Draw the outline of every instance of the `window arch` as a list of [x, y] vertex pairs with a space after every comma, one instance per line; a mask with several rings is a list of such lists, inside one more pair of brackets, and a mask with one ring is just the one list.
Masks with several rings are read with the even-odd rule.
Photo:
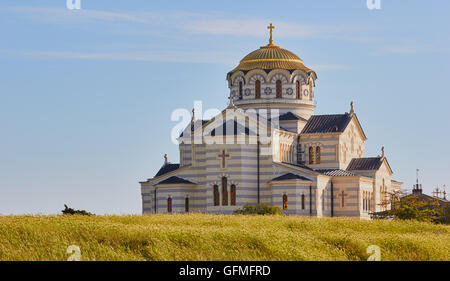
[[214, 204], [214, 206], [219, 206], [220, 202], [219, 204], [220, 200], [219, 189], [218, 185], [214, 185], [213, 188]]
[[261, 84], [260, 80], [256, 80], [255, 83], [255, 98], [258, 99], [261, 97]]
[[223, 206], [227, 206], [228, 204], [228, 194], [227, 183], [227, 179], [226, 177], [222, 177], [222, 204]]
[[316, 160], [315, 162], [316, 164], [320, 164], [321, 160], [321, 150], [320, 146], [317, 146], [316, 149], [316, 153], [315, 151], [316, 156]]
[[309, 146], [309, 164], [314, 164], [315, 156], [314, 149], [315, 148], [311, 146], [310, 148]]
[[172, 212], [172, 199], [170, 196], [167, 200], [167, 212], [170, 213]]
[[280, 80], [276, 80], [276, 97], [278, 98], [282, 98], [282, 81]]
[[241, 80], [239, 83], [239, 99], [242, 99], [243, 97], [243, 84]]
[[235, 206], [236, 204], [236, 185], [232, 184], [230, 188], [230, 205]]
[[301, 83], [298, 79], [296, 82], [296, 97], [297, 99], [301, 99], [302, 98], [301, 91]]
[[185, 200], [185, 212], [188, 213], [189, 211], [189, 197], [186, 197]]
[[305, 208], [305, 196], [303, 193], [301, 196], [301, 207], [303, 211]]
[[286, 194], [284, 194], [282, 198], [283, 202], [283, 210], [287, 210], [288, 208], [288, 198]]

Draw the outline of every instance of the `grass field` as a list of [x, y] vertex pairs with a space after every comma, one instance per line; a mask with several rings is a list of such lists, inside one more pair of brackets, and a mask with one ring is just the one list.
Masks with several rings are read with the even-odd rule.
[[329, 218], [323, 219], [288, 216], [235, 216], [194, 214], [184, 215], [111, 216], [0, 216], [0, 260], [67, 260], [68, 256], [66, 250], [69, 245], [78, 245], [81, 250], [81, 260], [367, 260], [368, 256], [366, 250], [369, 245], [376, 245], [381, 247], [381, 260], [450, 260], [450, 227], [410, 221], [362, 221], [354, 219]]

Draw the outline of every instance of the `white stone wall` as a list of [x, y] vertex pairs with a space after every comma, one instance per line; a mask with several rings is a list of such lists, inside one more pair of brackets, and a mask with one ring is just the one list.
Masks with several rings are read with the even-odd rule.
[[[302, 155], [302, 161], [307, 165], [312, 168], [317, 169], [325, 169], [338, 168], [340, 167], [339, 162], [338, 146], [339, 142], [339, 134], [333, 134], [302, 134], [300, 137], [300, 143], [304, 152]], [[314, 160], [314, 164], [309, 164], [309, 147], [313, 147], [315, 152], [318, 145], [321, 149], [321, 160], [319, 165]]]
[[365, 142], [364, 137], [358, 128], [358, 126], [355, 118], [353, 118], [350, 123], [345, 130], [339, 137], [339, 169], [346, 169], [348, 165], [353, 158], [360, 158], [364, 157], [365, 147]]

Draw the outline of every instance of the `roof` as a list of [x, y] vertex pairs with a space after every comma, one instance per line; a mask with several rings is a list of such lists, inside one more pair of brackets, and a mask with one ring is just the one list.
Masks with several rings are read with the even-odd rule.
[[343, 132], [352, 119], [353, 115], [346, 113], [344, 114], [322, 115], [313, 115], [308, 121], [303, 129], [301, 133], [303, 134], [314, 133], [326, 133], [339, 132]]
[[292, 180], [295, 179], [302, 180], [311, 181], [311, 180], [307, 178], [296, 174], [291, 173], [287, 173], [283, 175], [272, 179], [272, 181]]
[[295, 114], [291, 112], [286, 112], [288, 113], [283, 114], [278, 117], [279, 119], [279, 121], [297, 120], [307, 121], [306, 119]]
[[167, 173], [171, 172], [180, 168], [180, 164], [176, 164], [168, 163], [162, 166], [155, 176], [156, 177], [163, 175]]
[[[239, 133], [244, 133], [244, 131], [246, 135], [250, 135], [250, 131], [249, 127], [243, 125], [234, 120], [233, 123], [232, 128], [233, 126], [233, 135], [239, 135], [237, 134]], [[220, 135], [232, 135], [230, 132], [227, 132], [227, 126], [231, 125], [226, 123], [231, 123], [231, 120], [227, 122], [224, 121], [221, 126], [219, 126], [212, 130], [211, 131], [210, 135], [213, 136], [217, 135], [216, 134], [216, 129], [221, 127], [222, 129], [222, 134], [219, 134]], [[220, 129], [219, 128], [219, 133], [220, 133]], [[253, 134], [256, 135], [256, 133]]]
[[286, 162], [280, 162], [283, 164], [291, 165], [297, 167], [298, 167], [312, 171], [314, 171], [313, 169], [303, 164], [297, 164]]
[[371, 157], [369, 158], [353, 158], [349, 164], [347, 168], [348, 171], [355, 170], [378, 170], [381, 166], [383, 162], [384, 158], [382, 157]]
[[340, 169], [318, 169], [314, 171], [316, 171], [320, 173], [328, 176], [337, 177], [343, 177], [348, 176], [346, 177], [353, 176], [359, 176], [359, 175], [352, 172]]
[[196, 184], [192, 182], [176, 176], [172, 176], [158, 183], [159, 184]]
[[[205, 124], [211, 120], [201, 120], [201, 125], [199, 127], [204, 125]], [[191, 121], [190, 125], [191, 123], [191, 132], [193, 132], [195, 128], [194, 122], [193, 124]], [[180, 137], [183, 137], [184, 131], [180, 134]], [[186, 126], [186, 128], [185, 131], [187, 128]]]
[[247, 71], [255, 69], [262, 69], [266, 70], [273, 69], [283, 69], [290, 70], [297, 69], [302, 70], [308, 73], [313, 71], [304, 65], [302, 60], [298, 56], [291, 52], [279, 46], [272, 44], [267, 44], [269, 45], [263, 46], [247, 55], [242, 59], [237, 67], [232, 70], [229, 74], [231, 74], [237, 71]]

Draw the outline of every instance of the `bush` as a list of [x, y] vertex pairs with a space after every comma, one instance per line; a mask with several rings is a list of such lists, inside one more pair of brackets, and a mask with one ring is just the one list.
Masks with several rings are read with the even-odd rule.
[[63, 215], [88, 215], [88, 216], [92, 215], [92, 214], [84, 210], [75, 210], [71, 208], [64, 204], [65, 209], [63, 210], [62, 211]]
[[241, 209], [239, 209], [235, 211], [236, 214], [253, 215], [278, 215], [283, 214], [280, 208], [276, 206], [271, 206], [264, 204], [250, 205], [252, 204], [247, 204]]
[[439, 220], [438, 220], [440, 223], [447, 224], [447, 225], [450, 224], [450, 204], [446, 203], [439, 211]]

